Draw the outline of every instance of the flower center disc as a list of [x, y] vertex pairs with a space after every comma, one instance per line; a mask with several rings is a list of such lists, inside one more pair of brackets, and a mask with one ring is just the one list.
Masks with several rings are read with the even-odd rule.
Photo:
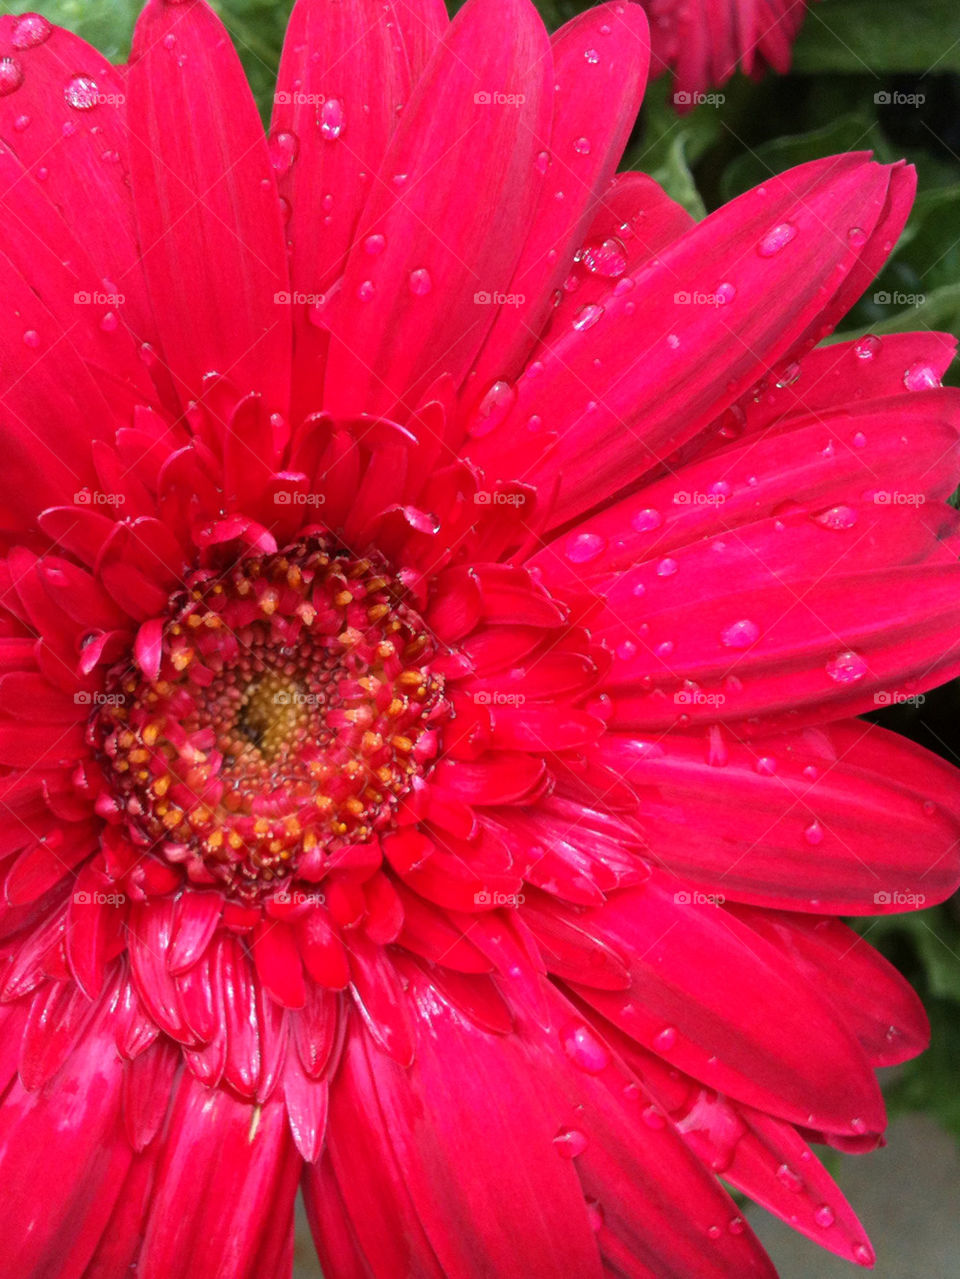
[[92, 728], [121, 818], [137, 845], [155, 848], [196, 882], [221, 883], [233, 895], [252, 901], [269, 895], [294, 875], [316, 882], [338, 864], [338, 854], [393, 825], [398, 804], [437, 753], [436, 728], [449, 713], [441, 678], [429, 670], [437, 647], [416, 613], [405, 603], [403, 588], [369, 558], [358, 559], [315, 537], [279, 553], [242, 561], [223, 576], [198, 572], [171, 604], [171, 614], [163, 628], [158, 677], [148, 680], [127, 666], [114, 668]]

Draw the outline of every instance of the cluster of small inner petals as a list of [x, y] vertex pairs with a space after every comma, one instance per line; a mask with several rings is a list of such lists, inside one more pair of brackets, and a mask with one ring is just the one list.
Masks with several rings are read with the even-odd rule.
[[318, 882], [351, 844], [363, 844], [390, 825], [399, 801], [437, 752], [437, 727], [446, 714], [442, 678], [429, 673], [434, 641], [380, 566], [315, 537], [276, 554], [246, 559], [222, 575], [195, 572], [165, 625], [157, 677], [149, 680], [128, 664], [108, 673], [103, 706], [90, 724], [91, 743], [101, 756], [117, 809], [133, 842], [182, 865], [191, 882], [223, 885], [234, 897], [260, 899], [292, 877]]

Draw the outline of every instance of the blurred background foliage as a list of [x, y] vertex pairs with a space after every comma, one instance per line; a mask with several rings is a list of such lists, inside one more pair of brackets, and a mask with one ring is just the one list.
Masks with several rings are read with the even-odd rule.
[[[791, 74], [750, 80], [739, 74], [719, 90], [720, 97], [681, 116], [674, 110], [669, 78], [652, 83], [623, 165], [650, 173], [698, 218], [790, 165], [846, 150], [871, 150], [884, 162], [904, 157], [917, 168], [920, 188], [911, 220], [882, 274], [844, 321], [840, 336], [934, 328], [960, 334], [960, 0], [821, 0], [811, 5], [795, 51]], [[858, 921], [857, 927], [905, 973], [924, 999], [934, 1028], [931, 1051], [890, 1078], [886, 1091], [893, 1108], [927, 1109], [960, 1140], [960, 898], [924, 913]], [[291, 0], [213, 0], [234, 37], [266, 120]], [[51, 19], [73, 29], [117, 62], [125, 60], [140, 0], [20, 0], [2, 7], [17, 13], [39, 7]], [[960, 681], [928, 694], [921, 705], [889, 708], [870, 716], [960, 765]], [[551, 30], [589, 5], [572, 0], [536, 0]], [[959, 361], [949, 379], [960, 386]]]

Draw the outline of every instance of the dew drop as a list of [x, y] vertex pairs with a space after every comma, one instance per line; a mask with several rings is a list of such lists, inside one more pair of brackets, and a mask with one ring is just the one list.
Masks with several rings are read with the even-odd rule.
[[676, 1045], [677, 1033], [676, 1028], [668, 1026], [659, 1032], [655, 1037], [653, 1043], [657, 1052], [669, 1052]]
[[776, 1172], [776, 1176], [780, 1183], [793, 1192], [798, 1193], [803, 1189], [803, 1182], [800, 1176], [787, 1164], [783, 1163], [778, 1168]]
[[611, 237], [598, 244], [587, 245], [580, 254], [580, 261], [584, 268], [590, 272], [611, 279], [620, 277], [626, 269], [627, 260], [624, 248], [621, 242]]
[[858, 359], [865, 361], [873, 360], [881, 349], [882, 345], [881, 339], [875, 335], [866, 335], [855, 343], [854, 348], [854, 352]]
[[469, 433], [474, 439], [488, 434], [501, 424], [510, 412], [516, 399], [516, 391], [510, 383], [499, 379], [492, 384], [477, 407], [470, 421]]
[[358, 299], [365, 302], [372, 299], [376, 291], [374, 283], [370, 280], [365, 280], [358, 285], [356, 292]]
[[591, 48], [585, 51], [584, 55], [585, 59], [588, 63], [595, 64], [599, 61], [599, 55], [596, 50]]
[[540, 431], [543, 426], [543, 421], [541, 415], [533, 414], [528, 419], [526, 424], [528, 430], [535, 433]]
[[721, 642], [727, 647], [737, 649], [745, 649], [756, 642], [760, 633], [758, 625], [750, 619], [739, 619], [728, 626], [721, 632]]
[[812, 846], [816, 846], [820, 844], [824, 837], [823, 829], [819, 822], [815, 820], [804, 829], [804, 837], [807, 843]]
[[680, 339], [678, 335], [674, 333], [668, 334], [666, 339], [668, 346], [672, 349], [677, 349], [680, 345]]
[[36, 330], [31, 329], [24, 332], [23, 337], [23, 341], [25, 345], [31, 348], [37, 348], [40, 344], [40, 337]]
[[592, 1074], [600, 1074], [608, 1065], [610, 1060], [608, 1051], [592, 1030], [585, 1023], [571, 1023], [561, 1033], [561, 1040], [565, 1051], [574, 1064], [586, 1072]]
[[657, 564], [656, 569], [657, 575], [661, 577], [668, 577], [674, 575], [677, 571], [678, 566], [676, 561], [670, 557], [666, 557]]
[[24, 132], [30, 125], [31, 119], [28, 115], [24, 114], [15, 118], [13, 128], [18, 132]]
[[785, 367], [780, 373], [777, 379], [776, 384], [777, 388], [782, 389], [794, 385], [799, 379], [801, 372], [800, 364], [797, 362], [792, 362]]
[[540, 174], [545, 174], [549, 164], [549, 153], [546, 151], [540, 151], [535, 158], [535, 167]]
[[859, 513], [853, 508], [846, 505], [839, 505], [814, 515], [814, 521], [825, 528], [840, 531], [852, 528], [857, 522]]
[[174, 48], [176, 46], [177, 40], [175, 33], [169, 33], [163, 37], [163, 47], [169, 50]]
[[11, 42], [16, 49], [25, 49], [34, 47], [43, 43], [50, 37], [52, 30], [51, 24], [41, 15], [34, 13], [26, 13], [15, 22], [11, 35]]
[[344, 109], [339, 99], [331, 98], [324, 101], [320, 110], [319, 120], [321, 135], [328, 140], [337, 140], [343, 132], [345, 125]]
[[573, 328], [578, 331], [584, 331], [593, 327], [600, 319], [603, 313], [603, 307], [596, 304], [589, 304], [581, 309], [572, 321]]
[[596, 1233], [603, 1227], [605, 1219], [603, 1209], [599, 1201], [593, 1198], [586, 1198], [585, 1203], [588, 1222], [592, 1230]]
[[814, 1219], [817, 1225], [823, 1228], [828, 1228], [834, 1224], [835, 1216], [833, 1211], [828, 1205], [824, 1204], [817, 1209], [814, 1214]]
[[664, 1115], [660, 1109], [653, 1105], [647, 1105], [642, 1112], [642, 1119], [646, 1126], [654, 1130], [660, 1130], [666, 1127], [666, 1120]]
[[268, 154], [271, 165], [276, 172], [281, 173], [287, 172], [296, 160], [299, 150], [299, 141], [296, 135], [291, 132], [283, 130], [275, 130], [268, 136]]
[[711, 1225], [707, 1230], [707, 1234], [710, 1239], [715, 1241], [720, 1238], [722, 1233], [719, 1226], [715, 1225]]
[[386, 244], [385, 237], [381, 234], [371, 234], [365, 238], [363, 245], [365, 252], [371, 256], [376, 256], [383, 252]]
[[728, 281], [723, 281], [717, 287], [715, 293], [716, 297], [723, 305], [727, 305], [733, 301], [738, 293], [735, 285]]
[[738, 1236], [744, 1233], [745, 1229], [745, 1223], [743, 1217], [735, 1216], [728, 1222], [728, 1230], [730, 1234]]
[[854, 1246], [852, 1255], [855, 1261], [862, 1266], [869, 1266], [873, 1264], [874, 1257], [869, 1247], [862, 1243], [859, 1243]]
[[756, 759], [754, 767], [757, 773], [764, 776], [773, 776], [777, 771], [777, 762], [775, 758], [771, 756], [761, 756]]
[[631, 518], [631, 527], [637, 532], [646, 532], [654, 530], [662, 525], [662, 517], [659, 511], [653, 508], [645, 508], [635, 513]]
[[68, 105], [78, 110], [88, 110], [96, 106], [100, 95], [97, 83], [91, 77], [84, 75], [76, 75], [69, 80], [64, 90], [64, 96]]
[[864, 448], [867, 442], [867, 436], [862, 432], [857, 431], [852, 438], [853, 445], [857, 448]]
[[757, 247], [758, 254], [763, 257], [772, 257], [782, 251], [795, 237], [798, 229], [790, 222], [783, 222], [773, 227], [760, 241]]
[[572, 1159], [583, 1153], [588, 1144], [588, 1139], [581, 1130], [570, 1128], [561, 1128], [552, 1140], [558, 1152], [563, 1158]]
[[591, 147], [589, 140], [585, 137], [581, 136], [574, 141], [573, 146], [574, 150], [579, 154], [586, 155], [590, 153]]
[[572, 563], [586, 563], [598, 557], [606, 549], [607, 541], [601, 534], [587, 532], [579, 532], [571, 535], [568, 539], [565, 551], [566, 558]]
[[416, 296], [423, 296], [430, 292], [432, 288], [432, 280], [429, 273], [426, 268], [419, 268], [412, 271], [409, 276], [408, 285], [410, 292]]
[[864, 677], [868, 669], [868, 665], [865, 659], [859, 654], [852, 650], [846, 650], [828, 661], [825, 668], [828, 675], [834, 682], [841, 684], [855, 683]]
[[103, 331], [108, 333], [115, 332], [119, 326], [118, 318], [115, 312], [111, 311], [107, 311], [101, 319], [99, 327]]
[[919, 362], [908, 367], [904, 374], [903, 381], [906, 388], [912, 391], [919, 391], [939, 388], [942, 384], [934, 368], [925, 362]]
[[23, 71], [18, 61], [11, 57], [2, 57], [0, 61], [0, 96], [6, 96], [18, 89], [23, 82]]

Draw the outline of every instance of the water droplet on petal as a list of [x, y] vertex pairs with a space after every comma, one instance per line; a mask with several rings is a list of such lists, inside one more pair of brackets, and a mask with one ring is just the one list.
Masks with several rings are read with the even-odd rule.
[[23, 132], [29, 127], [31, 120], [30, 116], [23, 114], [15, 118], [13, 128], [18, 132]]
[[585, 137], [579, 137], [574, 141], [573, 146], [574, 150], [579, 154], [585, 155], [590, 153], [591, 147], [589, 140]]
[[638, 532], [645, 532], [654, 530], [662, 524], [662, 516], [658, 510], [651, 508], [645, 508], [635, 513], [631, 518], [631, 527]]
[[386, 244], [385, 237], [381, 234], [370, 234], [364, 241], [364, 249], [366, 253], [372, 256], [376, 256], [383, 252]]
[[100, 95], [97, 83], [91, 77], [84, 75], [76, 75], [69, 80], [64, 90], [64, 96], [68, 105], [78, 110], [88, 110], [96, 106]]
[[540, 174], [545, 174], [549, 164], [549, 153], [546, 151], [540, 151], [535, 158], [535, 167]]
[[360, 283], [357, 288], [356, 293], [359, 300], [364, 301], [368, 301], [372, 299], [376, 291], [374, 283], [369, 279]]
[[37, 348], [40, 344], [40, 337], [36, 330], [31, 329], [24, 332], [23, 337], [24, 344], [31, 348]]
[[677, 572], [677, 563], [672, 557], [666, 557], [657, 564], [656, 569], [657, 575], [663, 577], [671, 576]]
[[572, 324], [574, 329], [580, 331], [584, 331], [593, 327], [599, 320], [603, 313], [603, 307], [596, 304], [591, 304], [582, 308], [573, 319]]
[[736, 286], [728, 281], [723, 281], [717, 287], [715, 293], [717, 298], [723, 305], [727, 305], [735, 299], [737, 292]]
[[750, 619], [739, 619], [728, 626], [721, 632], [721, 642], [728, 647], [738, 649], [745, 649], [757, 641], [760, 632], [758, 625]]
[[856, 1262], [863, 1266], [872, 1266], [874, 1259], [874, 1255], [869, 1247], [862, 1243], [857, 1243], [853, 1249], [853, 1257]]
[[645, 1107], [642, 1113], [642, 1118], [647, 1127], [656, 1130], [664, 1129], [666, 1125], [666, 1119], [662, 1111], [657, 1107], [651, 1104]]
[[274, 130], [268, 137], [268, 153], [271, 165], [276, 172], [285, 173], [290, 169], [297, 157], [299, 150], [299, 140], [294, 133], [283, 130]]
[[859, 654], [852, 650], [847, 650], [830, 659], [826, 664], [826, 672], [833, 681], [840, 684], [854, 683], [863, 678], [867, 672], [868, 665], [865, 659]]
[[477, 438], [487, 435], [503, 422], [511, 410], [516, 399], [516, 389], [509, 383], [501, 379], [492, 384], [477, 407], [471, 419], [468, 430], [472, 437]]
[[934, 368], [925, 362], [919, 362], [910, 366], [904, 373], [903, 381], [906, 388], [912, 391], [919, 391], [939, 388], [942, 384]]
[[422, 296], [430, 292], [432, 287], [432, 281], [429, 272], [424, 268], [418, 268], [411, 272], [408, 283], [410, 292], [417, 296]]
[[857, 448], [863, 448], [867, 442], [867, 436], [862, 432], [857, 431], [852, 438], [853, 445]]
[[586, 563], [598, 557], [606, 549], [607, 543], [606, 538], [599, 534], [588, 532], [573, 533], [567, 540], [565, 552], [566, 558], [573, 563]]
[[882, 345], [881, 339], [875, 335], [866, 335], [855, 343], [854, 348], [854, 352], [858, 359], [866, 361], [874, 359], [881, 349]]
[[799, 379], [801, 372], [801, 368], [799, 362], [792, 362], [786, 366], [779, 374], [776, 382], [776, 386], [781, 389], [794, 385]]
[[770, 756], [761, 756], [756, 759], [754, 767], [757, 773], [764, 776], [774, 776], [777, 770], [777, 762], [775, 758]]
[[595, 64], [599, 61], [599, 55], [596, 50], [591, 48], [585, 51], [584, 55], [585, 59], [588, 63]]
[[814, 520], [823, 527], [837, 531], [849, 529], [857, 523], [859, 513], [853, 508], [846, 505], [839, 505], [814, 515]]
[[606, 278], [616, 278], [622, 275], [626, 268], [627, 262], [624, 246], [612, 236], [601, 243], [585, 246], [580, 255], [580, 261], [586, 270]]
[[592, 1230], [596, 1233], [603, 1227], [605, 1219], [603, 1209], [599, 1201], [594, 1198], [585, 1198], [585, 1204], [588, 1222]]
[[52, 30], [51, 24], [41, 15], [34, 13], [26, 13], [15, 22], [11, 35], [11, 40], [14, 47], [18, 49], [24, 49], [31, 48], [43, 43], [50, 37]]
[[570, 1128], [562, 1128], [554, 1137], [553, 1142], [560, 1155], [568, 1159], [572, 1159], [583, 1153], [588, 1144], [588, 1140], [584, 1133], [579, 1130]]
[[23, 71], [18, 61], [11, 57], [2, 57], [0, 61], [0, 96], [6, 96], [19, 88], [23, 81]]
[[590, 1074], [599, 1074], [609, 1065], [609, 1052], [590, 1027], [583, 1023], [571, 1023], [561, 1033], [561, 1041], [568, 1056], [578, 1067]]
[[163, 47], [169, 50], [175, 48], [177, 41], [176, 35], [171, 32], [164, 36], [162, 43], [163, 43]]
[[674, 333], [667, 334], [666, 342], [671, 349], [675, 349], [679, 348], [681, 341], [678, 335]]
[[321, 136], [329, 140], [335, 140], [341, 136], [345, 125], [345, 118], [342, 104], [338, 99], [330, 98], [321, 105], [319, 119]]
[[708, 1237], [712, 1240], [716, 1240], [720, 1238], [722, 1233], [719, 1226], [715, 1225], [712, 1225], [708, 1228], [707, 1233]]
[[794, 1192], [800, 1192], [803, 1187], [803, 1181], [799, 1175], [784, 1162], [778, 1168], [776, 1172], [777, 1179], [787, 1188]]
[[100, 320], [100, 327], [103, 332], [115, 332], [120, 324], [116, 313], [108, 310]]
[[812, 846], [816, 846], [820, 844], [824, 837], [823, 829], [819, 822], [815, 820], [804, 829], [804, 837], [807, 843]]
[[817, 1209], [814, 1214], [814, 1219], [817, 1225], [823, 1228], [828, 1228], [834, 1224], [835, 1216], [833, 1211], [828, 1205], [824, 1204]]
[[861, 227], [855, 226], [848, 229], [847, 235], [850, 242], [854, 247], [861, 247], [866, 243], [868, 238], [866, 233]]
[[654, 1048], [661, 1053], [671, 1051], [676, 1043], [677, 1033], [675, 1028], [667, 1026], [654, 1037]]
[[782, 251], [795, 237], [798, 229], [790, 222], [783, 222], [774, 227], [764, 235], [757, 247], [758, 254], [763, 257], [772, 257]]

